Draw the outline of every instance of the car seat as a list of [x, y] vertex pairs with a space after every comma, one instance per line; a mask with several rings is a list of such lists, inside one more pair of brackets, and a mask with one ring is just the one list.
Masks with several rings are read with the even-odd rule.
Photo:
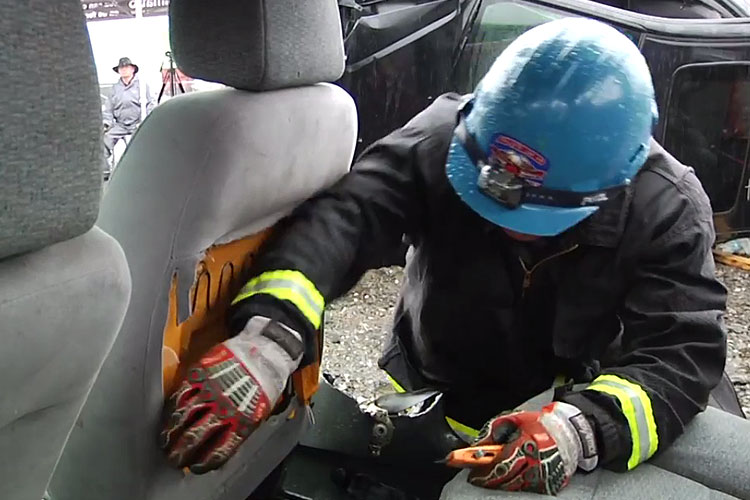
[[0, 339], [0, 379], [4, 382], [0, 399], [0, 498], [7, 500], [41, 500], [74, 423], [122, 323], [130, 295], [130, 279], [124, 253], [114, 238], [95, 226], [102, 190], [101, 115], [96, 72], [80, 1], [28, 2], [0, 0], [0, 80], [3, 84], [2, 123], [0, 130]]
[[121, 334], [86, 404], [50, 487], [53, 500], [245, 499], [296, 444], [309, 422], [305, 406], [319, 379], [315, 364], [295, 373], [294, 395], [244, 443], [237, 455], [219, 470], [199, 477], [169, 468], [157, 444], [163, 400], [181, 371], [212, 344], [226, 338], [225, 315], [229, 302], [246, 280], [246, 268], [271, 227], [303, 201], [335, 182], [348, 171], [355, 146], [357, 117], [353, 100], [342, 88], [322, 82], [337, 81], [344, 69], [343, 44], [336, 0], [234, 0], [218, 4], [201, 0], [172, 0], [170, 7], [170, 37], [176, 62], [187, 75], [233, 87], [178, 96], [157, 107], [136, 131], [107, 188], [99, 222], [122, 244], [133, 271], [133, 297]]

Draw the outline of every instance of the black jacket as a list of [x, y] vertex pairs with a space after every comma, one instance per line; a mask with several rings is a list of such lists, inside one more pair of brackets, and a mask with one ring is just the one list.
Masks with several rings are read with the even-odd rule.
[[[647, 427], [662, 449], [682, 433], [685, 425], [706, 406], [709, 392], [720, 380], [725, 360], [725, 335], [721, 320], [727, 293], [715, 277], [711, 249], [714, 239], [710, 204], [695, 175], [653, 141], [650, 157], [630, 189], [581, 224], [558, 237], [537, 244], [518, 244], [459, 200], [445, 176], [445, 161], [461, 96], [448, 93], [406, 125], [370, 147], [339, 183], [300, 206], [262, 254], [254, 273], [280, 269], [300, 270], [329, 302], [347, 291], [366, 270], [385, 264], [383, 258], [406, 237], [412, 246], [407, 257], [406, 277], [393, 328], [393, 337], [379, 363], [409, 388], [430, 384], [445, 391], [450, 416], [474, 427], [501, 411], [507, 410], [550, 387], [556, 375], [580, 382], [589, 382], [602, 373], [613, 375], [613, 380], [598, 379], [598, 390], [558, 391], [558, 398], [580, 407], [596, 428], [602, 462], [617, 470], [631, 468], [650, 455]], [[238, 303], [233, 318], [239, 326], [253, 314], [271, 315], [310, 333], [312, 328], [289, 302], [260, 294]]]

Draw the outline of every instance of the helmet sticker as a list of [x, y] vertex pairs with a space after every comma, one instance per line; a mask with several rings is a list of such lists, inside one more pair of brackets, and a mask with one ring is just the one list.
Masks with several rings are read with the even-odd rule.
[[549, 162], [545, 157], [525, 144], [504, 134], [497, 134], [493, 138], [490, 148], [489, 159], [492, 165], [501, 168], [526, 181], [533, 186], [541, 186], [549, 168]]

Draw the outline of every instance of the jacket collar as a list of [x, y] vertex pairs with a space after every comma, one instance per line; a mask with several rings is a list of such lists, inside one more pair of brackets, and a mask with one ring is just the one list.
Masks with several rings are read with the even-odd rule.
[[569, 238], [577, 243], [608, 248], [616, 248], [619, 244], [623, 235], [634, 192], [632, 183], [619, 195], [604, 205], [592, 216], [571, 231], [569, 235], [565, 234], [564, 238]]
[[649, 155], [644, 165], [628, 187], [614, 199], [602, 206], [595, 214], [572, 230], [570, 235], [565, 234], [564, 238], [582, 244], [611, 248], [618, 248], [624, 232], [637, 183], [641, 173], [650, 168], [653, 163], [658, 161], [664, 152], [663, 148], [651, 137]]
[[130, 82], [126, 84], [121, 78], [118, 79], [118, 83], [123, 86], [123, 87], [128, 88], [132, 86], [138, 82], [138, 76], [134, 75]]

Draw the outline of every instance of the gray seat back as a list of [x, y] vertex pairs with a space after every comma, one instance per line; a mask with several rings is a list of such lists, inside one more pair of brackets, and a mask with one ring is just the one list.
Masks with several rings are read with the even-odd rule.
[[123, 319], [129, 296], [130, 282], [124, 255], [115, 240], [94, 226], [101, 196], [101, 119], [96, 74], [80, 1], [26, 2], [0, 0], [0, 80], [3, 86], [0, 106], [0, 262], [0, 379], [4, 383], [0, 400], [0, 498], [10, 500], [41, 499], [71, 429]]
[[243, 272], [269, 229], [303, 200], [332, 184], [348, 170], [356, 141], [356, 107], [343, 89], [323, 82], [337, 80], [343, 71], [343, 47], [336, 0], [262, 0], [223, 2], [221, 10], [205, 0], [173, 0], [170, 7], [172, 48], [178, 64], [188, 75], [236, 87], [175, 97], [155, 109], [137, 131], [120, 162], [104, 198], [99, 222], [121, 242], [132, 268], [134, 296], [120, 336], [85, 407], [53, 482], [54, 500], [125, 499], [244, 499], [293, 447], [307, 424], [306, 412], [297, 398], [262, 426], [221, 470], [202, 476], [187, 475], [169, 468], [156, 443], [166, 388], [197, 353], [225, 335], [223, 313], [242, 281]]
[[[626, 473], [613, 472], [604, 468], [599, 468], [588, 474], [578, 472], [556, 498], [560, 499], [581, 500], [599, 499], [626, 500], [654, 499], [675, 500], [691, 499], [726, 500], [750, 498], [750, 484], [747, 480], [747, 464], [750, 459], [750, 423], [746, 420], [711, 407], [698, 415], [685, 428], [684, 434], [669, 447], [661, 451], [649, 461]], [[475, 487], [467, 483], [468, 471], [460, 473], [446, 485], [440, 498], [454, 500], [536, 500], [540, 498], [538, 494], [487, 490]], [[550, 401], [552, 394], [546, 393], [529, 402], [529, 406], [536, 409]]]

